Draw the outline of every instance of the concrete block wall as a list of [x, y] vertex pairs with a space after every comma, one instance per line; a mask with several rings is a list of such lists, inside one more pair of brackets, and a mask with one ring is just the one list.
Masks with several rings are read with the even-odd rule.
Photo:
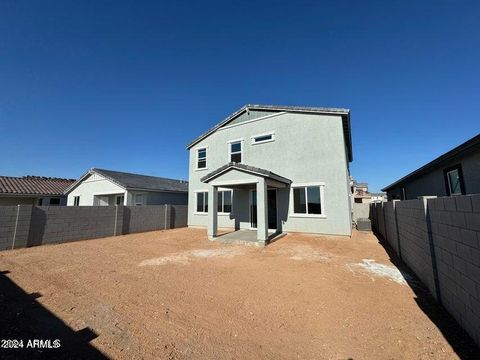
[[169, 218], [170, 220], [169, 226], [172, 228], [187, 227], [188, 223], [188, 205], [170, 205], [171, 209]]
[[401, 240], [401, 258], [428, 288], [434, 296], [436, 293], [434, 271], [433, 271], [431, 251], [430, 247], [425, 208], [423, 200], [409, 200], [398, 202], [396, 205], [398, 232], [398, 236]]
[[0, 206], [0, 250], [66, 242], [113, 236], [131, 233], [174, 228], [187, 226], [188, 205], [161, 205], [129, 207], [119, 206], [62, 206], [42, 207], [27, 205], [17, 206]]
[[[418, 277], [429, 289], [432, 294], [470, 335], [479, 346], [480, 344], [480, 194], [463, 196], [413, 200], [390, 202], [384, 205], [383, 211], [379, 211], [379, 204], [372, 204], [370, 213], [373, 230], [387, 242]], [[386, 228], [382, 232], [382, 223]]]
[[442, 304], [456, 319], [478, 344], [480, 344], [480, 195], [432, 199], [428, 201], [429, 216], [431, 224], [432, 235], [438, 271], [439, 287]]
[[28, 246], [44, 244], [62, 243], [67, 242], [86, 239], [91, 239], [118, 235], [122, 234], [123, 207], [107, 206], [56, 206], [54, 207], [35, 207], [32, 218], [32, 225], [29, 238]]
[[378, 223], [377, 231], [381, 234], [381, 236], [385, 238], [386, 234], [385, 223], [385, 219], [383, 209], [384, 203], [377, 203], [375, 209], [376, 207], [376, 215]]
[[32, 209], [32, 205], [20, 205], [16, 206], [0, 206], [0, 250], [12, 249], [12, 247], [25, 247], [27, 243], [29, 233]]
[[168, 215], [169, 205], [153, 205], [151, 206], [126, 206], [124, 214], [125, 221], [124, 226], [125, 233], [135, 233], [149, 231], [168, 229], [169, 228], [168, 219]]
[[397, 227], [395, 208], [396, 202], [391, 201], [383, 204], [385, 217], [384, 221], [385, 225], [385, 238], [393, 249], [394, 249], [397, 254], [401, 253], [400, 252], [398, 244]]

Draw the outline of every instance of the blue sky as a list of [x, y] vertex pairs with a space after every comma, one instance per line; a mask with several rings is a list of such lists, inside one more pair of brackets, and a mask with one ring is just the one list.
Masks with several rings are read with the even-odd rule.
[[354, 159], [350, 171], [360, 181], [370, 182], [371, 190], [377, 190], [479, 133], [480, 129], [480, 45], [480, 3], [476, 1], [231, 1], [212, 2], [109, 1], [37, 1], [5, 0], [0, 3], [0, 174], [18, 176], [27, 174], [76, 178], [92, 166], [177, 178], [188, 178], [185, 144], [246, 103], [341, 107], [351, 108]]

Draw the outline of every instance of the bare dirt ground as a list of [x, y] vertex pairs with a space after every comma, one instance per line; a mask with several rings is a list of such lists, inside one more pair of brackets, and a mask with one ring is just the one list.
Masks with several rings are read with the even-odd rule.
[[[32, 353], [38, 357], [145, 359], [439, 359], [475, 358], [477, 351], [442, 310], [433, 305], [420, 286], [415, 286], [415, 279], [407, 277], [408, 284], [393, 265], [387, 253], [372, 234], [355, 232], [352, 238], [290, 234], [264, 248], [224, 244], [207, 241], [205, 230], [184, 228], [10, 251], [0, 252], [0, 269], [3, 273], [0, 285], [0, 329], [3, 338], [61, 338], [61, 348]], [[13, 358], [28, 353], [23, 349], [9, 354]]]

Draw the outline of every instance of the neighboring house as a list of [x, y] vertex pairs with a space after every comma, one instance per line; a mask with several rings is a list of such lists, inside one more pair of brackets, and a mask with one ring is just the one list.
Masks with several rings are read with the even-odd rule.
[[480, 193], [480, 134], [439, 157], [381, 190], [387, 192], [388, 200], [397, 199], [415, 199], [420, 196], [444, 196], [474, 194]]
[[352, 199], [352, 203], [363, 204], [369, 204], [373, 202], [381, 202], [386, 201], [386, 193], [373, 193], [369, 192], [368, 187], [368, 183], [360, 183], [355, 180], [351, 177], [351, 183]]
[[0, 176], [0, 205], [21, 205], [56, 206], [66, 204], [66, 196], [63, 194], [66, 189], [76, 181], [72, 179], [54, 178], [50, 177], [32, 176], [14, 177], [4, 176]]
[[351, 213], [349, 175], [349, 164], [352, 160], [352, 153], [349, 110], [342, 109], [259, 105], [246, 105], [186, 146], [190, 153], [189, 170], [189, 205], [188, 226], [208, 227], [208, 235], [212, 238], [217, 236], [217, 228], [256, 229], [258, 243], [266, 243], [269, 229], [278, 232], [299, 232], [344, 235], [351, 235]]
[[381, 192], [379, 193], [370, 193], [371, 197], [371, 202], [374, 203], [383, 202], [387, 201], [387, 197], [386, 193]]
[[370, 203], [371, 201], [371, 196], [368, 190], [368, 184], [366, 183], [360, 183], [355, 180], [352, 180], [352, 185], [353, 202], [356, 203]]
[[64, 192], [68, 195], [68, 200], [67, 204], [70, 206], [98, 206], [121, 205], [152, 205], [167, 204], [186, 205], [188, 200], [188, 182], [183, 180], [179, 180], [121, 172], [101, 169], [92, 168], [81, 177]]

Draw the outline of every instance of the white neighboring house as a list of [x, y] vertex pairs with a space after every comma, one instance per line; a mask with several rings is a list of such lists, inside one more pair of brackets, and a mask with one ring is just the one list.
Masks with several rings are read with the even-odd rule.
[[81, 177], [65, 191], [68, 206], [101, 206], [124, 205], [130, 206], [135, 205], [159, 205], [164, 204], [187, 205], [188, 201], [188, 182], [184, 180], [178, 180], [102, 169], [92, 168]]

